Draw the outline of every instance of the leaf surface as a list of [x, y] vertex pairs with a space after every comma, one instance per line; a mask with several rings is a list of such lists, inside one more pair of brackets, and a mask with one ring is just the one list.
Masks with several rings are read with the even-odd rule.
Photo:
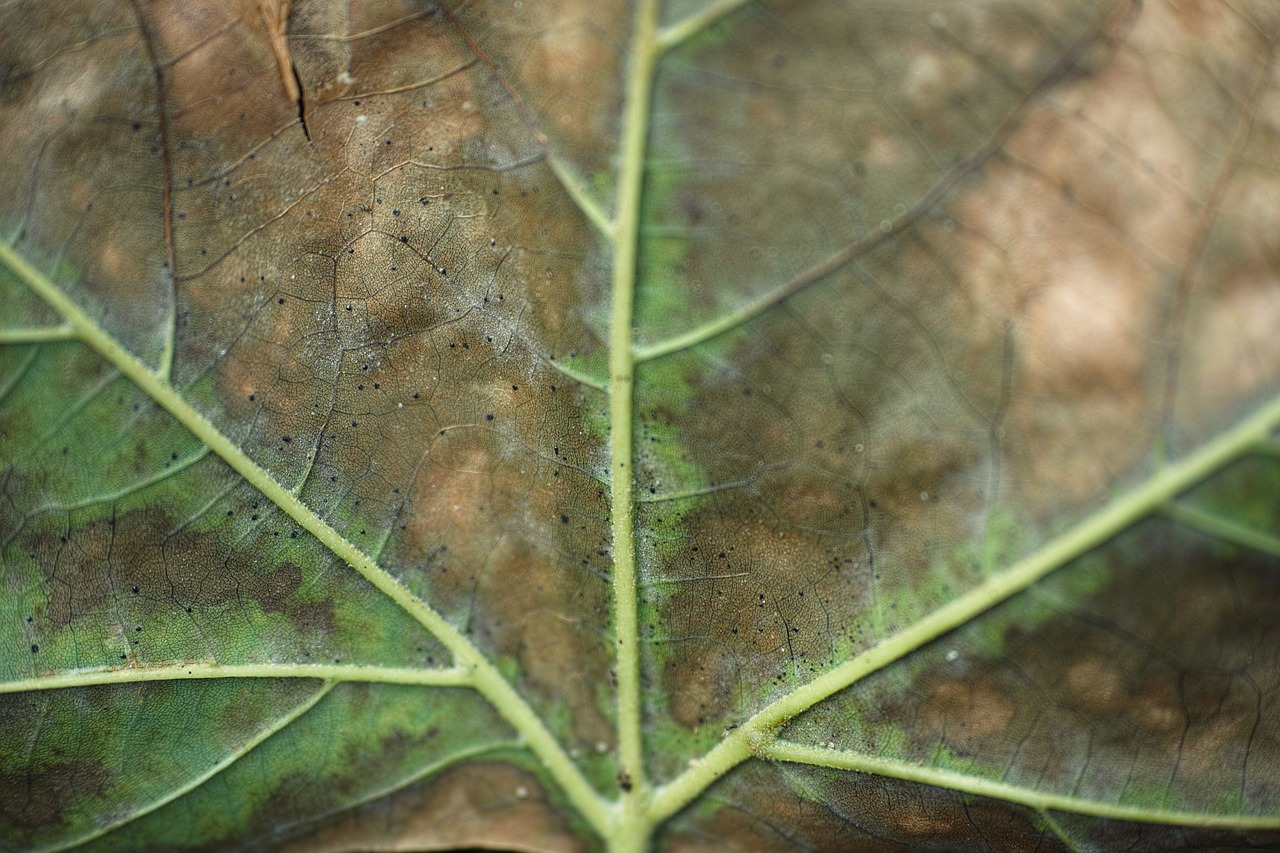
[[1280, 841], [1278, 445], [1280, 414], [1277, 14], [1267, 3], [1005, 2], [638, 3], [154, 3], [14, 4], [0, 15], [0, 234], [0, 483], [0, 838], [15, 848], [273, 848], [766, 849], [1248, 847]]

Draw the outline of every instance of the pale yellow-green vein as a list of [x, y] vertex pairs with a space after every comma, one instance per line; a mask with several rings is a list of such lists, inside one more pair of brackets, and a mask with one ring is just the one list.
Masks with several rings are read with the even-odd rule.
[[839, 750], [818, 748], [785, 741], [776, 741], [763, 748], [759, 755], [770, 760], [868, 773], [935, 786], [1024, 805], [1040, 810], [1061, 812], [1138, 822], [1209, 828], [1244, 830], [1280, 829], [1280, 815], [1223, 814], [1156, 807], [1135, 806], [1043, 791], [944, 769]]
[[0, 694], [103, 685], [166, 681], [214, 679], [265, 678], [315, 679], [336, 682], [358, 682], [429, 686], [470, 686], [470, 674], [464, 669], [426, 669], [338, 664], [260, 664], [222, 665], [206, 662], [182, 662], [154, 665], [65, 670], [0, 682]]

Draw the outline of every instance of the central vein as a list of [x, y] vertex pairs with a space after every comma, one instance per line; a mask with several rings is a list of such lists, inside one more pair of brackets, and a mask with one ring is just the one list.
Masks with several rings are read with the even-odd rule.
[[633, 311], [645, 151], [657, 47], [658, 0], [641, 0], [636, 10], [627, 77], [620, 154], [618, 196], [613, 238], [612, 305], [610, 332], [610, 469], [613, 561], [614, 618], [616, 639], [618, 726], [621, 784], [626, 802], [641, 802], [647, 798], [648, 787], [644, 771], [641, 712], [636, 555], [634, 536], [633, 408], [635, 360], [633, 334]]

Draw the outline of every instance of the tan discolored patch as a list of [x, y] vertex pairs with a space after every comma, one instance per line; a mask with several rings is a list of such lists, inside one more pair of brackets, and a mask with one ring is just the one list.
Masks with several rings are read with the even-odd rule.
[[920, 720], [947, 744], [962, 754], [971, 754], [981, 749], [985, 742], [1001, 738], [1015, 715], [1016, 707], [1012, 698], [1006, 694], [996, 682], [986, 679], [975, 682], [946, 682], [932, 688]]
[[565, 853], [587, 849], [582, 839], [570, 831], [532, 775], [503, 764], [477, 764], [445, 771], [436, 778], [390, 795], [282, 848], [290, 853], [306, 851], [346, 851], [354, 848], [388, 850], [451, 850], [468, 848], [537, 850]]
[[997, 802], [960, 796], [943, 789], [918, 786], [869, 774], [845, 774], [814, 768], [767, 765], [746, 765], [715, 789], [717, 808], [698, 810], [680, 819], [666, 835], [673, 849], [688, 853], [718, 850], [751, 851], [837, 850], [875, 852], [929, 849], [966, 850], [993, 846], [1010, 851], [1054, 851], [1070, 849], [1040, 827], [1034, 817]]
[[1067, 670], [1067, 685], [1079, 705], [1090, 712], [1101, 713], [1113, 711], [1128, 704], [1129, 693], [1118, 670], [1101, 659], [1094, 657], [1090, 657], [1075, 663]]
[[431, 599], [448, 614], [454, 614], [483, 645], [499, 655], [519, 660], [528, 688], [574, 718], [574, 738], [588, 748], [613, 741], [612, 726], [598, 708], [597, 694], [609, 664], [597, 628], [605, 616], [607, 533], [602, 516], [573, 494], [584, 485], [582, 474], [542, 460], [513, 444], [493, 422], [482, 420], [480, 425], [446, 430], [428, 450], [408, 504], [397, 554], [415, 583], [422, 583]]

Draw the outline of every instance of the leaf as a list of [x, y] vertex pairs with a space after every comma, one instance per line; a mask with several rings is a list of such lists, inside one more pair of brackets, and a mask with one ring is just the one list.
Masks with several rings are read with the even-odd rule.
[[986, 4], [680, 0], [615, 3], [245, 3], [12, 3], [0, 13], [0, 282], [6, 307], [0, 332], [0, 839], [10, 849], [505, 847], [537, 850], [1246, 848], [1280, 844], [1280, 516], [1280, 328], [1276, 10], [1266, 2], [1001, 1]]

